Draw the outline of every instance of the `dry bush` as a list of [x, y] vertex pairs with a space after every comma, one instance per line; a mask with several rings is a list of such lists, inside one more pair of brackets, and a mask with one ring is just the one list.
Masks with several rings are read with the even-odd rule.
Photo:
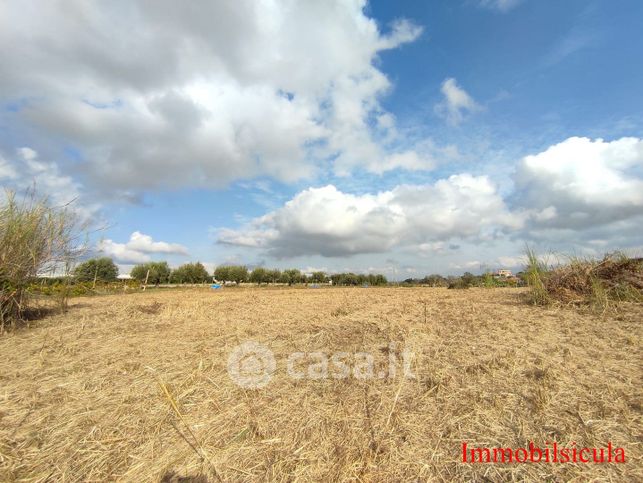
[[32, 190], [22, 199], [18, 200], [14, 192], [5, 191], [5, 199], [0, 206], [0, 334], [7, 324], [13, 324], [22, 317], [27, 309], [28, 285], [38, 274], [59, 272], [68, 273], [73, 262], [80, 253], [80, 234], [82, 230], [73, 212], [66, 208], [52, 206], [47, 198], [38, 197]]
[[586, 258], [571, 258], [568, 263], [548, 270], [544, 263], [539, 261], [533, 251], [528, 251], [529, 264], [527, 270], [527, 280], [531, 289], [530, 296], [534, 303], [543, 305], [553, 301], [567, 304], [586, 305], [603, 310], [620, 302], [643, 302], [643, 258], [630, 258], [621, 253], [606, 254], [602, 260]]
[[554, 298], [566, 302], [579, 303], [588, 302], [602, 308], [606, 307], [610, 302], [629, 301], [639, 302], [643, 301], [643, 258], [629, 258], [621, 254], [607, 254], [602, 260], [590, 260], [574, 259], [570, 264], [552, 271], [547, 282], [547, 288]]

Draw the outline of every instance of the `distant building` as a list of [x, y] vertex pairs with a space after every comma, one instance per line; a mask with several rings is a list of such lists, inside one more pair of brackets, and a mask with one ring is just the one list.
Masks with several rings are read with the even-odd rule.
[[494, 276], [498, 277], [507, 278], [513, 277], [512, 271], [507, 269], [498, 269], [494, 275]]

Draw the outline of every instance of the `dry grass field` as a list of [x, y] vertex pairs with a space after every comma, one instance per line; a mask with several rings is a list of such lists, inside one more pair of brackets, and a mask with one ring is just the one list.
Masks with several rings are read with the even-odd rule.
[[[455, 290], [420, 288], [240, 289], [213, 291], [204, 289], [153, 291], [128, 295], [73, 299], [68, 314], [53, 315], [0, 338], [0, 481], [8, 481], [472, 481], [548, 480], [553, 481], [643, 481], [641, 400], [643, 384], [640, 305], [624, 306], [619, 313], [594, 315], [569, 308], [543, 308], [526, 305], [521, 289], [483, 289]], [[294, 379], [286, 372], [286, 360], [293, 351], [368, 352], [375, 356], [377, 369], [386, 363], [390, 344], [413, 351], [413, 379], [402, 377], [363, 379]], [[609, 441], [626, 450], [626, 464], [462, 464], [461, 442], [474, 446], [525, 447], [529, 441], [544, 446], [546, 442], [603, 448]], [[244, 389], [234, 384], [226, 371], [228, 356], [235, 346], [251, 339], [272, 349], [278, 365], [270, 383], [262, 389]]]

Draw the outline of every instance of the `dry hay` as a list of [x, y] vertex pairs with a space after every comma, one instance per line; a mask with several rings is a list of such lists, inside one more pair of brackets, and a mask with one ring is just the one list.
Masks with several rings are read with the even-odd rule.
[[567, 303], [597, 303], [604, 306], [608, 301], [643, 301], [643, 258], [629, 258], [619, 255], [607, 255], [601, 260], [574, 260], [570, 263], [556, 268], [547, 274], [544, 281], [545, 288], [550, 296], [555, 300]]
[[[277, 481], [441, 481], [588, 480], [641, 481], [641, 386], [641, 306], [602, 319], [561, 307], [535, 307], [524, 304], [517, 289], [472, 289], [461, 293], [438, 288], [320, 289], [250, 289], [154, 291], [126, 296], [106, 296], [73, 301], [71, 310], [0, 338], [0, 481], [17, 481]], [[391, 341], [415, 351], [415, 380], [393, 379], [292, 380], [284, 370], [284, 361], [292, 351], [366, 351], [383, 355]], [[602, 447], [609, 441], [626, 449], [627, 463], [615, 465], [547, 464], [461, 464], [461, 442], [477, 446], [524, 447], [529, 440], [542, 445], [553, 440], [566, 444], [575, 440], [579, 446]], [[262, 390], [244, 390], [233, 384], [226, 371], [227, 356], [238, 343], [253, 339], [273, 349], [279, 365], [271, 383]]]

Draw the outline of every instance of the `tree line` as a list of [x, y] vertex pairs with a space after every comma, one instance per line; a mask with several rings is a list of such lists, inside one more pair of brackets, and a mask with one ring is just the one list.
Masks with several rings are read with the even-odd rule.
[[418, 286], [445, 287], [453, 289], [460, 289], [472, 287], [505, 287], [522, 286], [526, 285], [523, 272], [519, 272], [513, 277], [509, 278], [495, 277], [490, 273], [486, 273], [479, 275], [475, 275], [469, 272], [465, 272], [460, 276], [444, 276], [437, 274], [428, 275], [422, 278], [407, 278], [399, 284], [407, 286]]
[[[257, 267], [252, 270], [243, 265], [222, 265], [217, 267], [213, 274], [209, 273], [201, 262], [184, 264], [172, 270], [166, 261], [142, 263], [137, 265], [131, 270], [130, 275], [133, 279], [150, 284], [193, 284], [210, 282], [214, 279], [221, 282], [252, 283], [260, 284], [279, 283], [291, 285], [306, 283], [320, 284], [332, 282], [333, 285], [348, 286], [357, 286], [366, 285], [381, 286], [389, 283], [383, 274], [362, 274], [348, 273], [328, 274], [322, 271], [316, 271], [308, 275], [297, 269], [288, 269], [282, 270]], [[89, 259], [77, 266], [74, 272], [76, 280], [83, 282], [94, 281], [108, 282], [117, 280], [118, 274], [118, 266], [108, 257]]]
[[[259, 267], [249, 270], [245, 265], [222, 265], [217, 267], [211, 275], [201, 262], [184, 264], [172, 270], [166, 261], [138, 264], [129, 272], [132, 278], [142, 283], [155, 284], [193, 284], [206, 283], [215, 280], [223, 282], [266, 284], [276, 283], [292, 285], [305, 283], [322, 284], [331, 282], [336, 286], [381, 286], [389, 284], [387, 278], [381, 274], [357, 274], [353, 272], [329, 274], [319, 270], [307, 275], [296, 268], [282, 270]], [[401, 285], [411, 286], [420, 285], [424, 286], [457, 288], [524, 285], [522, 273], [518, 273], [516, 278], [510, 280], [494, 278], [491, 274], [473, 275], [469, 271], [460, 276], [444, 276], [437, 274], [428, 275], [422, 278], [411, 278], [401, 281]], [[78, 265], [74, 272], [76, 280], [82, 282], [100, 281], [105, 282], [116, 281], [118, 274], [118, 267], [109, 257], [91, 259]]]
[[[160, 262], [150, 262], [137, 265], [131, 270], [130, 275], [133, 279], [151, 284], [174, 283], [180, 284], [189, 283], [204, 283], [211, 280], [211, 276], [201, 262], [183, 264], [175, 269], [171, 269], [166, 261]], [[74, 275], [77, 281], [83, 282], [92, 281], [110, 282], [116, 281], [119, 273], [118, 267], [111, 258], [103, 257], [88, 260], [78, 265], [74, 271]]]

